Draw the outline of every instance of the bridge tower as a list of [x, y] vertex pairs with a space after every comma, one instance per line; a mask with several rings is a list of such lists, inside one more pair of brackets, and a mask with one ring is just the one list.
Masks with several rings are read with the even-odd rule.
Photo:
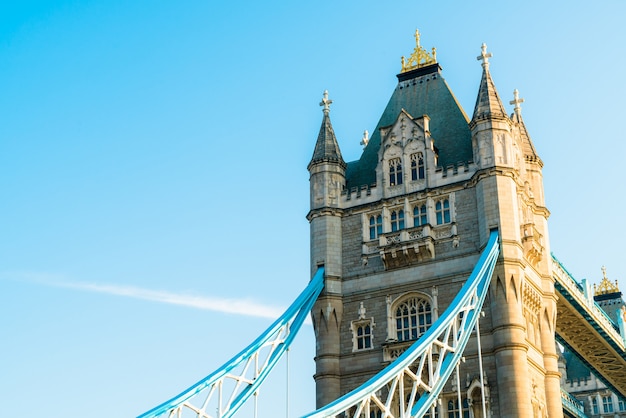
[[[482, 63], [482, 75], [472, 119], [464, 112], [443, 78], [434, 47], [430, 52], [420, 45], [420, 34], [416, 31], [414, 52], [407, 58], [403, 57], [398, 83], [372, 135], [363, 137], [364, 150], [359, 159], [345, 164], [329, 118], [330, 99], [324, 93], [322, 125], [309, 168], [310, 176], [311, 209], [308, 216], [311, 226], [311, 274], [322, 264], [326, 269], [326, 287], [312, 311], [316, 340], [315, 376], [318, 408], [355, 388], [395, 359], [436, 320], [440, 312], [446, 309], [470, 273], [488, 239], [490, 230], [498, 228], [501, 239], [501, 252], [480, 325], [488, 417], [562, 417], [558, 360], [555, 344], [556, 299], [552, 280], [547, 219], [542, 180], [542, 165], [521, 116], [521, 98], [514, 91], [512, 115], [507, 114], [491, 76], [488, 50], [484, 44], [479, 59]], [[482, 416], [480, 373], [476, 341], [469, 342], [459, 379], [448, 382], [438, 405], [440, 417], [460, 408], [476, 417]], [[461, 390], [462, 404], [457, 403], [457, 386]]]

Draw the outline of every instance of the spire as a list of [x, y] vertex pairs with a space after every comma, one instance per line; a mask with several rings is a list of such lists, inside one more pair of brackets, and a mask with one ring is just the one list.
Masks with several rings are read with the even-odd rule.
[[492, 57], [492, 53], [487, 53], [487, 46], [483, 42], [481, 49], [481, 55], [476, 58], [482, 61], [483, 72], [477, 99], [472, 120], [474, 123], [480, 120], [489, 119], [498, 119], [507, 118], [507, 114], [497, 92], [489, 71], [489, 61], [488, 59]]
[[514, 99], [508, 103], [514, 106], [514, 112], [511, 116], [511, 119], [519, 128], [522, 146], [522, 151], [526, 160], [528, 161], [537, 162], [541, 165], [543, 164], [536, 151], [523, 120], [522, 116], [521, 105], [524, 101], [524, 99], [519, 97], [519, 92], [516, 88], [513, 93]]
[[323, 97], [320, 106], [323, 106], [323, 118], [321, 127], [318, 136], [312, 159], [308, 167], [310, 169], [312, 165], [323, 162], [332, 162], [337, 163], [344, 169], [346, 168], [346, 164], [342, 157], [336, 137], [329, 117], [331, 100], [328, 97], [328, 91], [324, 91]]

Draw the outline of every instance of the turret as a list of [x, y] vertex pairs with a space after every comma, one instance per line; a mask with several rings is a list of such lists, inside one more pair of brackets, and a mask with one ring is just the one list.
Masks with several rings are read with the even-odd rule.
[[339, 207], [339, 196], [345, 185], [345, 176], [346, 164], [342, 157], [336, 137], [329, 116], [331, 100], [328, 99], [328, 93], [326, 90], [320, 104], [323, 108], [323, 118], [312, 158], [307, 168], [310, 174], [311, 197], [310, 206], [312, 211], [326, 207]]
[[307, 218], [310, 222], [311, 244], [311, 275], [322, 265], [325, 269], [325, 288], [311, 311], [317, 341], [316, 362], [317, 407], [321, 407], [339, 396], [341, 383], [339, 367], [340, 341], [340, 327], [343, 311], [341, 282], [342, 272], [342, 214], [340, 198], [345, 185], [346, 164], [342, 157], [329, 116], [332, 101], [328, 99], [328, 92], [325, 91], [320, 106], [323, 106], [323, 119], [311, 161], [308, 166], [310, 177], [310, 211]]
[[481, 46], [481, 55], [476, 58], [482, 61], [483, 72], [476, 103], [470, 126], [472, 134], [472, 143], [474, 151], [474, 161], [481, 169], [495, 166], [513, 166], [511, 130], [511, 124], [494, 84], [489, 69], [489, 59], [493, 55], [487, 52], [486, 43]]

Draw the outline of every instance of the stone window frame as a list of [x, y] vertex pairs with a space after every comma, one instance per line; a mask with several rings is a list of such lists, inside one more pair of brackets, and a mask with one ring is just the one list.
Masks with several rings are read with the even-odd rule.
[[367, 318], [365, 317], [366, 311], [363, 302], [361, 302], [358, 311], [358, 319], [351, 321], [350, 328], [352, 332], [353, 352], [372, 350], [374, 347], [374, 331], [375, 323], [373, 317]]
[[592, 414], [597, 415], [599, 414], [599, 408], [598, 399], [595, 397], [591, 398]]
[[612, 396], [609, 393], [608, 395], [604, 395], [600, 398], [602, 399], [602, 403], [603, 413], [612, 413], [614, 412], [614, 408]]
[[428, 205], [426, 201], [418, 202], [412, 204], [413, 210], [413, 223], [414, 227], [423, 226], [429, 223], [428, 210]]
[[383, 224], [384, 226], [384, 220], [382, 211], [376, 211], [378, 212], [373, 212], [366, 215], [367, 219], [367, 229], [368, 233], [369, 241], [376, 240], [378, 239], [380, 235], [384, 233]]
[[[448, 418], [455, 418], [459, 417], [458, 397], [456, 396], [452, 398], [449, 398], [446, 404], [447, 406], [446, 413]], [[470, 418], [470, 400], [465, 396], [463, 396], [462, 401], [462, 405], [461, 410], [463, 418]]]
[[390, 232], [397, 232], [402, 230], [406, 228], [406, 214], [403, 206], [396, 208], [391, 208], [389, 213], [390, 225]]
[[424, 156], [423, 152], [419, 151], [410, 155], [411, 180], [416, 181], [425, 179], [425, 169]]
[[[390, 297], [387, 298], [388, 334], [388, 341], [401, 342], [414, 341], [422, 335], [425, 331], [429, 329], [436, 320], [438, 316], [436, 290], [434, 297], [422, 292], [412, 291], [403, 294], [398, 297], [392, 302]], [[430, 308], [430, 322], [421, 333], [420, 328], [419, 313], [416, 317], [415, 325], [417, 332], [415, 338], [413, 338], [412, 329], [412, 325], [410, 321], [411, 316], [409, 314], [409, 328], [408, 330], [411, 334], [408, 339], [398, 338], [397, 319], [396, 312], [401, 305], [411, 300], [412, 299], [422, 300], [429, 304]]]
[[388, 163], [389, 185], [390, 187], [399, 186], [403, 184], [403, 172], [402, 167], [403, 163], [401, 157], [395, 157], [397, 158], [392, 158], [388, 160], [387, 165]]
[[351, 322], [351, 326], [353, 346], [353, 352], [360, 351], [370, 350], [374, 348], [373, 339], [374, 339], [373, 326], [373, 318], [368, 319], [364, 319]]
[[443, 225], [452, 223], [452, 208], [451, 199], [448, 197], [438, 198], [434, 203], [436, 225]]

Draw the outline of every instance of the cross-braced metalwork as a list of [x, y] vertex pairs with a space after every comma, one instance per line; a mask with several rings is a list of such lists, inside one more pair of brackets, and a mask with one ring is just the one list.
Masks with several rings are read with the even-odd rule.
[[578, 356], [582, 363], [590, 369], [613, 391], [626, 399], [626, 375], [623, 371], [626, 367], [626, 346], [624, 336], [620, 335], [619, 328], [594, 301], [589, 288], [585, 290], [553, 255], [553, 274], [555, 281], [555, 289], [558, 295], [557, 310], [556, 339], [563, 345]]
[[326, 406], [305, 416], [305, 418], [348, 417], [359, 417], [368, 418], [372, 416], [387, 418], [423, 417], [432, 408], [444, 385], [460, 360], [468, 340], [477, 322], [488, 289], [499, 252], [498, 235], [494, 230], [491, 235], [488, 243], [470, 277], [447, 309], [428, 331], [395, 361], [358, 388]]
[[288, 348], [308, 314], [324, 285], [324, 269], [320, 268], [307, 287], [282, 316], [249, 346], [216, 371], [172, 399], [139, 416], [139, 418], [165, 417], [172, 418], [194, 417], [199, 418], [226, 418], [232, 416], [256, 391], [269, 373]]

